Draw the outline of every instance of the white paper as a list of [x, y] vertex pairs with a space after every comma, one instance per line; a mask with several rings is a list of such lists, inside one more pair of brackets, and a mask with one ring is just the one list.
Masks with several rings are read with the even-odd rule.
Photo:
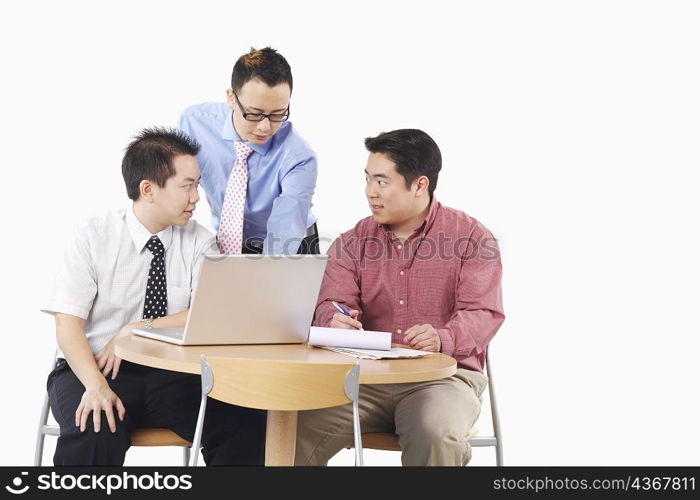
[[326, 346], [322, 348], [362, 359], [389, 359], [412, 358], [422, 357], [431, 354], [430, 352], [403, 348], [393, 348], [389, 351], [374, 350], [366, 349], [355, 349], [332, 347]]
[[389, 351], [391, 348], [391, 332], [382, 332], [362, 330], [353, 330], [333, 328], [315, 327], [310, 327], [308, 344], [321, 347], [325, 346], [366, 349]]

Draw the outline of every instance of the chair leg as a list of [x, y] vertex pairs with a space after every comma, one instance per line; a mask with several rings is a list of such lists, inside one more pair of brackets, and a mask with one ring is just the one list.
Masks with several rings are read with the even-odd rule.
[[46, 391], [41, 411], [37, 432], [37, 437], [35, 447], [34, 466], [40, 466], [43, 458], [44, 441], [45, 436], [44, 429], [48, 420], [49, 404], [49, 399], [48, 394]]
[[44, 440], [44, 434], [40, 431], [39, 431], [36, 444], [34, 460], [33, 465], [37, 467], [41, 466], [43, 456]]
[[353, 424], [354, 436], [355, 458], [355, 466], [363, 466], [363, 451], [359, 415], [359, 406], [358, 401], [353, 401]]
[[486, 359], [486, 366], [488, 378], [488, 387], [494, 436], [496, 440], [495, 450], [496, 454], [496, 463], [499, 467], [503, 466], [502, 434], [500, 424], [500, 419], [494, 386], [493, 371], [491, 367], [490, 358], [487, 352]]
[[205, 416], [207, 400], [206, 394], [203, 394], [201, 400], [194, 438], [191, 447], [192, 453], [188, 449], [189, 459], [189, 466], [196, 466], [200, 448], [203, 426]]
[[495, 447], [496, 451], [496, 463], [498, 467], [502, 467], [503, 465], [503, 459], [502, 450], [499, 442]]

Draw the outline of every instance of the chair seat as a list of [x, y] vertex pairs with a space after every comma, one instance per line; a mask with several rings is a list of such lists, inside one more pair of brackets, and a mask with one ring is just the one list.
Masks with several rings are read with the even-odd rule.
[[130, 437], [132, 446], [180, 446], [189, 447], [191, 443], [181, 437], [171, 430], [163, 428], [140, 428], [131, 432]]
[[391, 433], [362, 433], [362, 444], [365, 449], [385, 450], [392, 451], [401, 451], [398, 441], [398, 435]]

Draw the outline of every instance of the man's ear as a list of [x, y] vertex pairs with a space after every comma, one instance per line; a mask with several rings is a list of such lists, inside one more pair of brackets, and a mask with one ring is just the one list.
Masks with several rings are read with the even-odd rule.
[[430, 182], [427, 176], [421, 176], [414, 182], [417, 188], [415, 194], [416, 197], [419, 197], [428, 192], [429, 184]]
[[152, 202], [153, 200], [153, 183], [149, 180], [144, 179], [140, 182], [139, 186], [140, 198]]
[[234, 96], [233, 92], [230, 88], [226, 90], [227, 103], [230, 109], [234, 111]]

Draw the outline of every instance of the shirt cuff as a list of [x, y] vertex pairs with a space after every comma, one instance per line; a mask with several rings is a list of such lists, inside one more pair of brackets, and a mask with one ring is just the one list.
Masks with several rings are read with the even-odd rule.
[[60, 313], [67, 314], [81, 318], [87, 320], [90, 310], [76, 305], [64, 303], [54, 303], [48, 307], [40, 309], [40, 311], [45, 313], [55, 315], [53, 314]]
[[446, 328], [436, 330], [439, 336], [441, 343], [441, 347], [440, 352], [447, 355], [452, 355], [455, 351], [455, 345], [450, 330]]
[[335, 309], [327, 304], [323, 304], [318, 307], [316, 312], [316, 316], [314, 320], [314, 326], [325, 327], [329, 327], [334, 313]]

